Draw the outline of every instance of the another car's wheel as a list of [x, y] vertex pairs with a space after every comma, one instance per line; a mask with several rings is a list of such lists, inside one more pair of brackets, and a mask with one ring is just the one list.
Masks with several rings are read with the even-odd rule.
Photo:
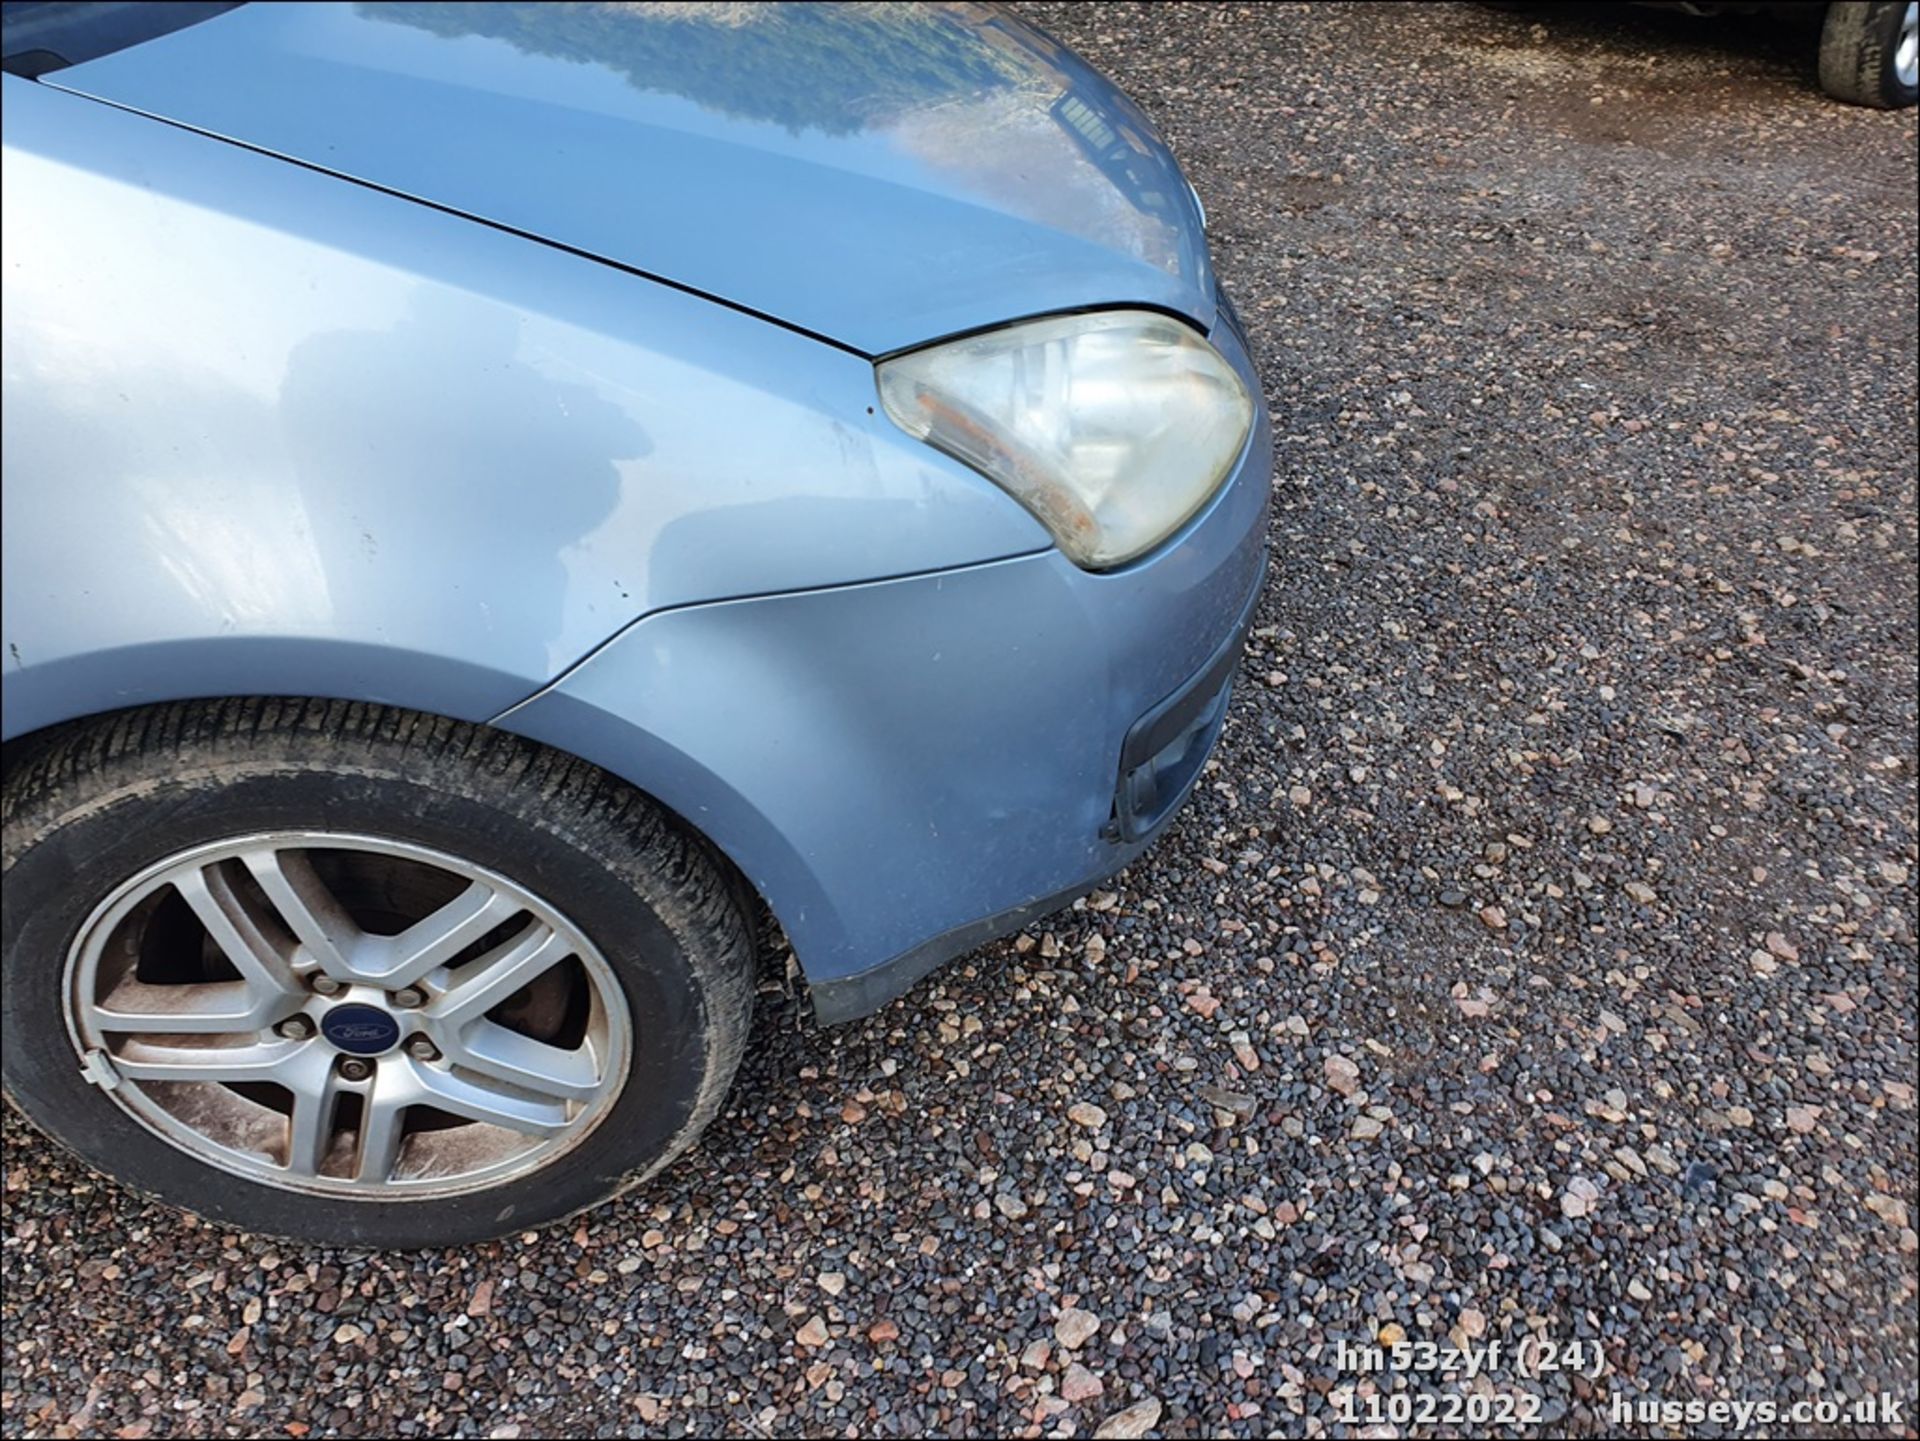
[[503, 733], [375, 706], [253, 699], [128, 712], [63, 733], [21, 761], [5, 787], [4, 1072], [8, 1093], [30, 1117], [96, 1167], [135, 1189], [250, 1230], [351, 1245], [408, 1246], [470, 1242], [568, 1215], [658, 1168], [691, 1141], [719, 1108], [747, 1035], [753, 976], [752, 936], [724, 862], [642, 795], [594, 768]]
[[1853, 103], [1881, 108], [1896, 108], [1913, 105], [1920, 94], [1920, 5], [1911, 0], [1842, 0], [1827, 7], [1819, 56], [1819, 74], [1823, 88], [1832, 96]]

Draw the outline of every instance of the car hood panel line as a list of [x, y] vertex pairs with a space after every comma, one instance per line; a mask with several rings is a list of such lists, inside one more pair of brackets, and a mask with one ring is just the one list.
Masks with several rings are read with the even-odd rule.
[[43, 82], [476, 220], [724, 302], [868, 356], [1037, 313], [1133, 303], [1213, 324], [1213, 289], [1197, 207], [1167, 150], [1132, 103], [1047, 37], [983, 7], [783, 7], [656, 10], [616, 5], [278, 4], [244, 7], [154, 41], [46, 76]]

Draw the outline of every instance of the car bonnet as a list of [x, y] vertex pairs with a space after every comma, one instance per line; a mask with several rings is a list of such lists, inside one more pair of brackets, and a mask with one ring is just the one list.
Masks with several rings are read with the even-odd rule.
[[1210, 327], [1214, 293], [1196, 200], [1140, 110], [1071, 54], [1033, 29], [981, 6], [673, 4], [275, 3], [246, 5], [181, 31], [43, 76], [43, 82], [419, 200], [672, 283], [872, 356], [1033, 314], [1123, 304], [1164, 308]]

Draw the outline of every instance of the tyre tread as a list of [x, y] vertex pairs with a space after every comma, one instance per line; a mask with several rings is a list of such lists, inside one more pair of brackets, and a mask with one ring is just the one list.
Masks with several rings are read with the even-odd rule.
[[1856, 105], [1887, 109], [1913, 104], [1914, 95], [1901, 87], [1894, 73], [1889, 43], [1897, 40], [1905, 0], [1837, 0], [1829, 6], [1823, 24], [1818, 63], [1820, 85], [1830, 96]]

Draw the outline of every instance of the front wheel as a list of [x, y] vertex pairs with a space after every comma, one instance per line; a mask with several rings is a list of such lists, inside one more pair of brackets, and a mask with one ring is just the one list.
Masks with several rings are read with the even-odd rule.
[[571, 1214], [666, 1164], [717, 1112], [746, 1040], [752, 989], [752, 936], [721, 862], [645, 797], [585, 764], [501, 733], [368, 705], [266, 700], [171, 706], [124, 714], [60, 735], [8, 777], [5, 792], [4, 1069], [7, 1092], [32, 1119], [88, 1162], [133, 1188], [244, 1229], [350, 1246], [404, 1247], [476, 1241]]
[[1920, 5], [1911, 0], [1843, 0], [1829, 5], [1824, 23], [1819, 58], [1820, 81], [1829, 95], [1854, 104], [1889, 109], [1913, 105], [1920, 94]]

